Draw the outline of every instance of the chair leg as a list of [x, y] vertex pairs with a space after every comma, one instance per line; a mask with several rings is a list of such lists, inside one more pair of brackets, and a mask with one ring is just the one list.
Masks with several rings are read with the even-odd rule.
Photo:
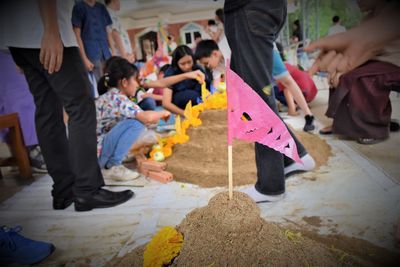
[[25, 146], [23, 142], [21, 130], [18, 122], [15, 126], [10, 128], [10, 130], [9, 134], [11, 143], [14, 151], [13, 152], [13, 156], [15, 157], [17, 165], [19, 169], [21, 177], [26, 178], [32, 178], [32, 172], [26, 147]]

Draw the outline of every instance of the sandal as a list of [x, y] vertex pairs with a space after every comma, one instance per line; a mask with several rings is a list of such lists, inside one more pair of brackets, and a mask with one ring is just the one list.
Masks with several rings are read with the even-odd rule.
[[390, 124], [390, 132], [398, 132], [400, 129], [400, 125], [398, 121], [394, 119], [391, 119]]
[[319, 132], [319, 134], [324, 135], [329, 135], [333, 133], [332, 126], [333, 125], [322, 128]]
[[370, 145], [379, 143], [384, 141], [386, 139], [382, 139], [368, 138], [358, 138], [357, 141], [359, 144], [363, 144]]

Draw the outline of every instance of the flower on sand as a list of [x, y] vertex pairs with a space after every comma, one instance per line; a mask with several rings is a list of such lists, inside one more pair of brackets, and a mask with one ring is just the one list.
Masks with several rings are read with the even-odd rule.
[[174, 228], [169, 226], [166, 226], [161, 229], [152, 239], [145, 247], [144, 256], [144, 267], [155, 267], [167, 265], [179, 254], [183, 244], [183, 235]]

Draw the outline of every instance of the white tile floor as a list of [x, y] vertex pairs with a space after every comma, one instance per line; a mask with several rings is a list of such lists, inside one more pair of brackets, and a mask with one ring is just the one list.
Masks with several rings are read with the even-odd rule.
[[[206, 189], [191, 185], [174, 182], [164, 185], [154, 182], [143, 188], [133, 188], [136, 194], [134, 199], [120, 206], [110, 209], [101, 209], [83, 213], [74, 212], [72, 207], [64, 211], [52, 211], [50, 198], [51, 180], [49, 176], [45, 176], [22, 190], [0, 205], [0, 223], [11, 226], [23, 225], [23, 234], [32, 238], [53, 242], [58, 250], [42, 265], [53, 266], [64, 264], [70, 266], [87, 263], [97, 267], [117, 253], [121, 255], [148, 241], [155, 232], [162, 226], [179, 224], [186, 214], [195, 208], [204, 206], [213, 195], [227, 188]], [[323, 233], [338, 233], [365, 239], [375, 244], [393, 250], [395, 226], [400, 219], [400, 186], [398, 177], [391, 176], [378, 164], [366, 155], [362, 154], [347, 141], [342, 141], [334, 137], [324, 137], [332, 147], [334, 156], [330, 158], [328, 164], [317, 171], [294, 176], [287, 181], [287, 197], [281, 202], [260, 204], [262, 217], [268, 220], [285, 223], [292, 222]], [[304, 123], [301, 117], [286, 119], [295, 128], [299, 128]], [[323, 90], [313, 106], [317, 109], [325, 103], [320, 99], [326, 99], [327, 92]], [[320, 219], [320, 223], [312, 225], [303, 220], [313, 216]], [[397, 112], [394, 117], [399, 118], [400, 101], [393, 97]], [[398, 142], [400, 135], [395, 133], [389, 141]], [[392, 147], [393, 151], [397, 151], [398, 147]], [[114, 189], [125, 189], [123, 186]]]

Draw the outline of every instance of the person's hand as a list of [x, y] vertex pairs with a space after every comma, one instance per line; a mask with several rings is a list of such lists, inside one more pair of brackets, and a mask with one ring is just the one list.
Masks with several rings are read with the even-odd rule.
[[84, 64], [86, 68], [88, 71], [92, 71], [94, 67], [94, 64], [87, 58], [84, 59]]
[[61, 67], [63, 59], [63, 44], [58, 30], [45, 30], [42, 38], [39, 59], [45, 70], [47, 70], [49, 74], [59, 71]]
[[150, 93], [144, 93], [140, 96], [143, 98], [148, 98], [152, 96], [152, 94]]
[[135, 62], [135, 55], [131, 54], [126, 54], [126, 56], [124, 57], [128, 62], [133, 63]]
[[318, 71], [324, 71], [329, 73], [329, 79], [331, 84], [337, 84], [340, 76], [354, 69], [369, 60], [378, 53], [376, 50], [369, 48], [368, 43], [365, 43], [360, 34], [355, 34], [351, 31], [348, 32], [337, 34], [323, 38], [312, 43], [304, 49], [307, 53], [317, 49], [321, 50], [319, 55], [314, 64], [309, 71], [310, 75]]
[[162, 113], [163, 113], [162, 115], [162, 119], [166, 122], [168, 121], [171, 115], [171, 113], [169, 111], [165, 110], [163, 110]]
[[202, 71], [198, 70], [194, 71], [185, 73], [187, 79], [196, 79], [200, 84], [204, 83], [205, 79], [205, 75]]

